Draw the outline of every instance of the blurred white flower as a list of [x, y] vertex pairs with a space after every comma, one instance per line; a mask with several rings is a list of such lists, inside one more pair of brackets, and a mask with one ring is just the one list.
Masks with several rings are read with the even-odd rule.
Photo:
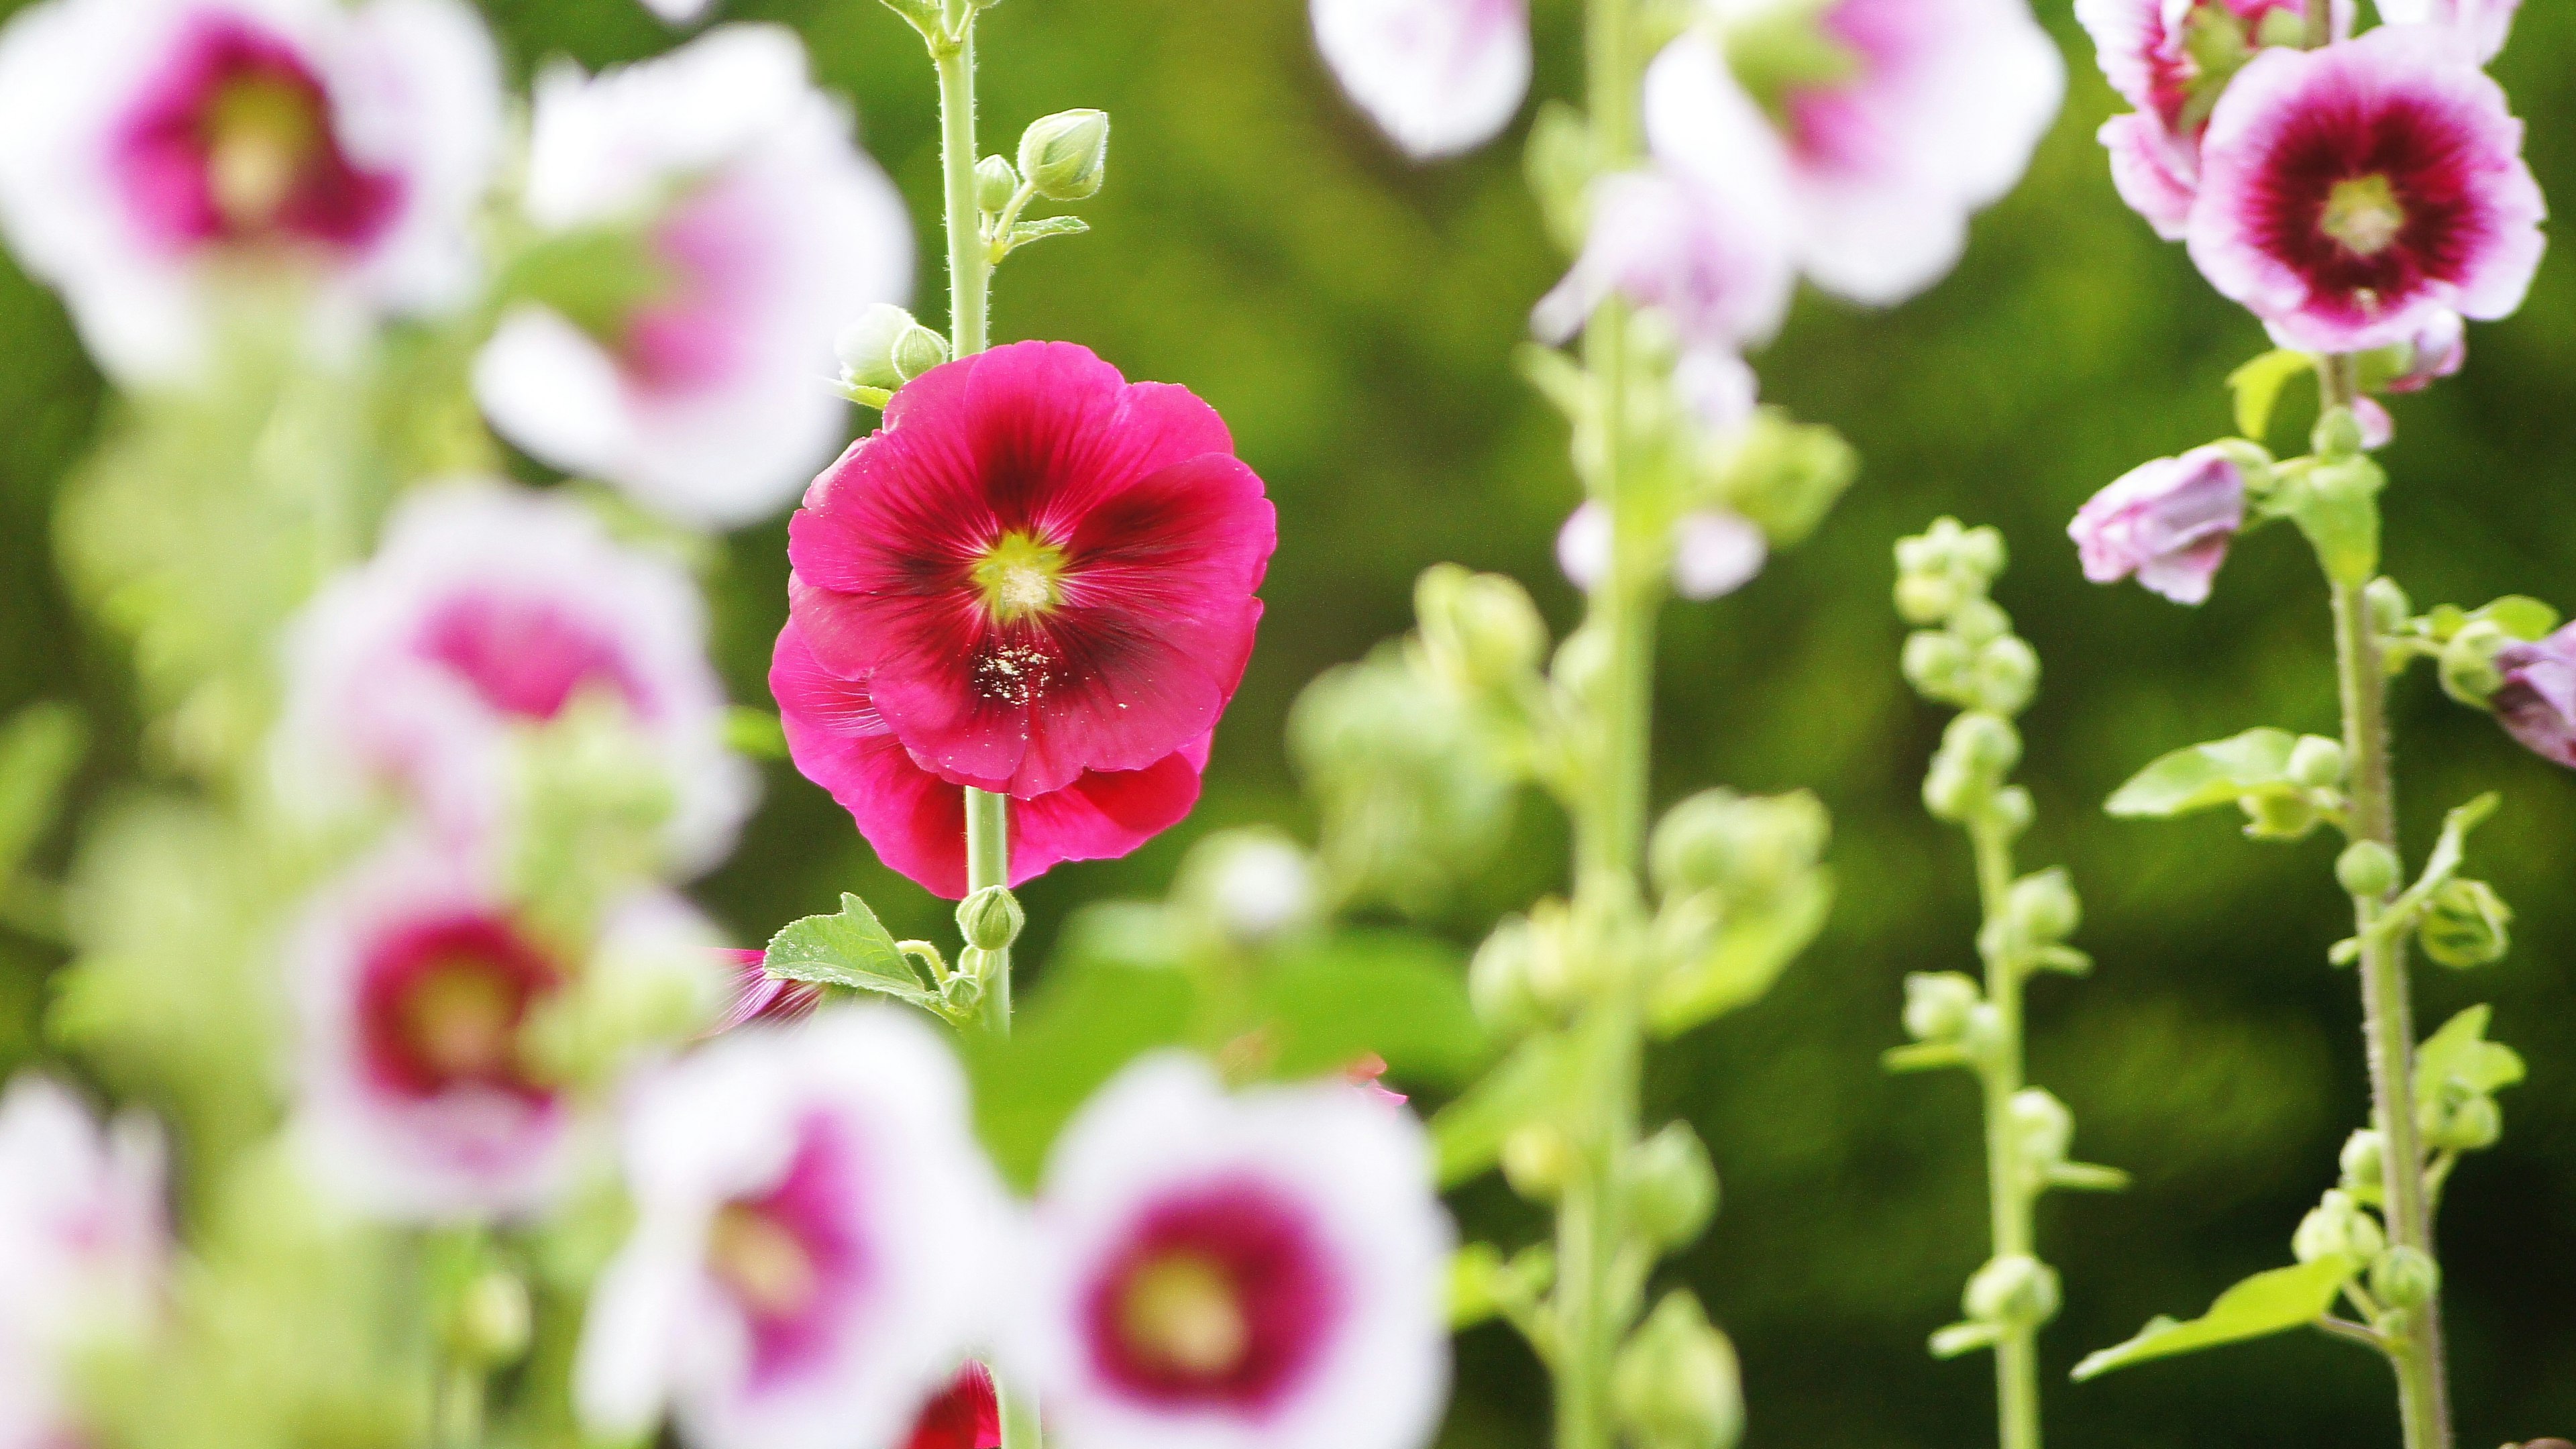
[[[1687, 600], [1708, 601], [1730, 594], [1757, 577], [1768, 560], [1768, 541], [1760, 528], [1736, 513], [1722, 509], [1705, 509], [1686, 514], [1674, 528], [1672, 576], [1674, 590]], [[1599, 502], [1586, 502], [1569, 516], [1557, 539], [1559, 565], [1571, 583], [1588, 592], [1598, 587], [1608, 573], [1612, 542], [1610, 513]]]
[[1491, 139], [1512, 119], [1527, 91], [1531, 70], [1531, 42], [1526, 0], [1311, 0], [1312, 22], [1321, 54], [1348, 94], [1402, 150], [1417, 159], [1430, 159], [1471, 149]]
[[222, 275], [281, 270], [301, 275], [311, 291], [316, 336], [344, 343], [377, 314], [432, 311], [463, 302], [477, 270], [466, 227], [498, 155], [500, 96], [495, 54], [473, 8], [452, 0], [42, 0], [0, 30], [0, 229], [29, 272], [61, 288], [84, 340], [103, 368], [129, 384], [183, 380], [205, 360], [209, 289]]
[[482, 839], [508, 826], [515, 808], [517, 741], [585, 697], [614, 702], [674, 796], [666, 840], [675, 865], [702, 869], [724, 856], [756, 793], [756, 776], [724, 743], [724, 688], [707, 661], [705, 614], [695, 586], [676, 561], [615, 543], [590, 511], [569, 498], [462, 481], [425, 490], [397, 509], [375, 559], [327, 584], [296, 622], [288, 646], [287, 699], [275, 765], [285, 795], [323, 807], [344, 807], [387, 789], [406, 797], [452, 838]]
[[0, 1449], [55, 1449], [84, 1442], [62, 1383], [73, 1357], [85, 1346], [146, 1331], [155, 1311], [169, 1250], [163, 1195], [163, 1152], [158, 1132], [143, 1118], [123, 1118], [103, 1133], [82, 1101], [60, 1085], [32, 1074], [15, 1079], [0, 1097]]
[[1411, 1115], [1340, 1083], [1255, 1089], [1230, 1098], [1203, 1063], [1169, 1053], [1132, 1065], [1086, 1105], [1055, 1146], [1035, 1214], [1038, 1260], [1017, 1303], [1023, 1316], [1015, 1346], [1046, 1410], [1050, 1442], [1068, 1449], [1415, 1449], [1435, 1431], [1449, 1378], [1444, 1279], [1453, 1233], [1433, 1190], [1426, 1137]]
[[2521, 0], [2378, 0], [2377, 8], [2384, 21], [2393, 24], [2420, 24], [2444, 27], [2450, 30], [2480, 63], [2492, 61], [2506, 45]]
[[[1823, 288], [1864, 304], [1893, 305], [1928, 287], [1952, 269], [1964, 251], [1969, 217], [2013, 188], [2057, 112], [2065, 84], [2063, 58], [2020, 0], [1709, 0], [1728, 46], [1700, 32], [1673, 43], [1648, 69], [1645, 104], [1650, 145], [1663, 163], [1715, 185], [1755, 155], [1777, 155], [1788, 174], [1793, 250], [1801, 270]], [[1791, 22], [1811, 28], [1807, 45], [1779, 46], [1775, 38]], [[1732, 44], [1735, 35], [1771, 40], [1771, 44]]]
[[759, 1025], [732, 1032], [643, 1084], [624, 1127], [626, 1173], [638, 1216], [633, 1234], [605, 1272], [593, 1297], [575, 1371], [575, 1400], [591, 1432], [620, 1439], [648, 1434], [667, 1412], [697, 1449], [886, 1449], [901, 1442], [923, 1404], [947, 1384], [985, 1327], [989, 1290], [1004, 1280], [1017, 1222], [972, 1134], [964, 1077], [948, 1048], [922, 1019], [887, 1007], [836, 1007], [791, 1030]]
[[787, 505], [844, 443], [849, 406], [833, 388], [835, 335], [874, 303], [902, 301], [911, 286], [912, 230], [900, 198], [880, 168], [852, 144], [848, 109], [810, 84], [801, 40], [779, 25], [731, 25], [658, 58], [587, 77], [567, 63], [537, 80], [525, 207], [541, 234], [550, 239], [609, 237], [631, 250], [641, 295], [611, 299], [584, 317], [532, 300], [512, 309], [476, 364], [479, 402], [498, 430], [547, 464], [604, 478], [672, 517], [699, 525], [740, 525]]

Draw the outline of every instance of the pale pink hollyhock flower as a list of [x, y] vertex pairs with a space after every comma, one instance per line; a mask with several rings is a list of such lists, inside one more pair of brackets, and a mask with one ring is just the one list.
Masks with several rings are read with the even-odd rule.
[[[1757, 577], [1768, 559], [1768, 540], [1757, 525], [1726, 509], [1701, 509], [1684, 516], [1675, 529], [1672, 575], [1674, 590], [1687, 600], [1708, 601], [1730, 594]], [[1569, 580], [1589, 593], [1608, 575], [1612, 542], [1612, 522], [1608, 510], [1594, 500], [1578, 507], [1560, 531], [1557, 543], [1558, 562]]]
[[1020, 1295], [1016, 1350], [1045, 1408], [1050, 1441], [1067, 1449], [1416, 1449], [1435, 1431], [1449, 1376], [1443, 1281], [1453, 1233], [1434, 1192], [1426, 1137], [1411, 1115], [1338, 1081], [1227, 1093], [1204, 1063], [1173, 1052], [1131, 1065], [1083, 1108], [1053, 1149], [1035, 1211], [1036, 1265]]
[[2466, 363], [2465, 321], [2458, 313], [2445, 310], [2429, 314], [2411, 338], [2404, 342], [2409, 358], [2404, 371], [2383, 385], [2383, 390], [2394, 393], [2411, 393], [2425, 389], [2435, 381], [2456, 375]]
[[524, 207], [542, 235], [630, 225], [663, 276], [660, 290], [615, 318], [580, 323], [531, 302], [512, 311], [478, 361], [474, 385], [482, 407], [502, 434], [547, 463], [619, 484], [651, 507], [691, 524], [738, 525], [787, 504], [845, 440], [849, 405], [832, 388], [835, 336], [874, 303], [901, 301], [911, 286], [912, 230], [899, 196], [877, 165], [853, 145], [848, 109], [810, 84], [802, 41], [779, 25], [724, 26], [664, 56], [588, 77], [566, 64], [547, 70], [537, 83]]
[[318, 340], [345, 345], [376, 314], [432, 311], [462, 302], [477, 270], [466, 227], [497, 157], [501, 104], [495, 56], [473, 8], [449, 0], [47, 0], [21, 11], [0, 35], [0, 228], [29, 272], [61, 288], [88, 348], [107, 371], [130, 384], [184, 380], [203, 362], [212, 319], [208, 285], [225, 272], [280, 266], [307, 276]]
[[2244, 523], [2247, 485], [2240, 464], [2217, 447], [2203, 447], [2181, 456], [2144, 463], [2101, 491], [2082, 507], [2070, 527], [2088, 581], [2107, 584], [2134, 575], [2142, 586], [2175, 602], [2196, 605], [2207, 600], [2232, 538]]
[[1471, 149], [1491, 139], [1513, 118], [1527, 90], [1531, 71], [1531, 45], [1526, 0], [1311, 0], [1311, 17], [1320, 52], [1348, 94], [1402, 150], [1417, 159], [1430, 159]]
[[50, 1080], [30, 1075], [17, 1078], [0, 1097], [0, 1449], [65, 1449], [85, 1443], [65, 1381], [82, 1349], [149, 1332], [169, 1257], [162, 1143], [153, 1125], [141, 1118], [122, 1118], [103, 1131], [76, 1095]]
[[2494, 661], [2504, 680], [2489, 702], [2499, 719], [2514, 737], [2536, 753], [2556, 763], [2576, 768], [2576, 625], [2571, 625], [2538, 642], [2515, 642], [2498, 653]]
[[2506, 45], [2521, 0], [2376, 0], [2381, 19], [2393, 25], [2427, 25], [2445, 28], [2482, 64], [2493, 60]]
[[578, 1146], [582, 1104], [531, 1055], [527, 1028], [536, 1015], [577, 988], [611, 998], [622, 981], [650, 991], [694, 968], [705, 970], [707, 997], [718, 995], [712, 927], [679, 897], [644, 891], [613, 905], [586, 955], [571, 956], [523, 917], [477, 862], [424, 840], [399, 836], [318, 892], [289, 941], [288, 972], [299, 1021], [298, 1131], [318, 1173], [334, 1190], [372, 1213], [407, 1222], [517, 1216], [539, 1209], [560, 1189]]
[[[1720, 41], [1699, 33], [1673, 43], [1648, 69], [1645, 97], [1647, 133], [1657, 158], [1705, 181], [1720, 178], [1766, 151], [1783, 156], [1788, 176], [1793, 253], [1805, 274], [1829, 291], [1873, 306], [1902, 302], [1947, 274], [1965, 250], [1968, 217], [2012, 189], [2056, 114], [2064, 89], [2063, 58], [2022, 0], [1827, 0], [1808, 23], [1852, 62], [1847, 77], [1779, 85], [1730, 73]], [[1714, 0], [1720, 28], [1778, 25], [1783, 10], [1808, 0]], [[1764, 105], [1747, 104], [1748, 87]]]
[[2519, 308], [2544, 250], [2545, 201], [2521, 154], [2524, 126], [2509, 113], [2502, 89], [2452, 46], [2429, 43], [2416, 27], [2386, 26], [2318, 51], [2268, 49], [2240, 72], [2216, 107], [2203, 146], [2201, 186], [2191, 214], [2189, 252], [2214, 287], [2261, 317], [2286, 344], [2315, 352], [2358, 352], [2406, 341], [2444, 310], [2491, 321]]
[[624, 1161], [637, 1224], [594, 1292], [574, 1374], [575, 1399], [586, 1427], [604, 1437], [641, 1439], [667, 1414], [697, 1449], [888, 1449], [903, 1442], [922, 1406], [947, 1385], [986, 1326], [986, 1308], [1011, 1256], [1017, 1221], [973, 1136], [964, 1077], [947, 1047], [922, 1019], [885, 1006], [827, 1008], [793, 1031], [757, 1026], [727, 1035], [647, 1080], [634, 1095], [624, 1126]]
[[320, 807], [341, 807], [387, 789], [413, 802], [453, 838], [481, 838], [508, 826], [516, 806], [520, 742], [584, 698], [613, 702], [673, 795], [666, 840], [674, 864], [693, 871], [721, 860], [755, 797], [756, 776], [724, 743], [725, 694], [706, 657], [705, 613], [693, 582], [674, 559], [616, 543], [589, 510], [569, 498], [473, 481], [421, 490], [396, 510], [375, 559], [327, 584], [298, 620], [289, 638], [286, 713], [276, 751], [276, 770], [288, 795]]

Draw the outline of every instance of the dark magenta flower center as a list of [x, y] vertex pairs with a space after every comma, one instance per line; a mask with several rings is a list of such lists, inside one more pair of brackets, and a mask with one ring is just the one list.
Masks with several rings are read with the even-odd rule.
[[2364, 321], [2408, 300], [2430, 282], [2460, 280], [2478, 243], [2478, 208], [2460, 157], [2470, 148], [2454, 122], [2417, 98], [2397, 97], [2377, 104], [2336, 98], [2306, 108], [2287, 121], [2273, 145], [2254, 199], [2258, 212], [2252, 234], [2255, 243], [2305, 279], [2320, 303]]
[[552, 1090], [533, 1076], [520, 1048], [521, 1031], [532, 1007], [561, 984], [554, 961], [505, 921], [488, 916], [467, 915], [410, 924], [379, 939], [364, 962], [359, 1007], [361, 1034], [369, 1067], [380, 1083], [401, 1094], [426, 1099], [466, 1085], [493, 1088], [531, 1099], [546, 1096]]
[[577, 694], [591, 690], [608, 692], [640, 717], [651, 717], [651, 699], [615, 638], [550, 600], [467, 593], [448, 602], [425, 621], [416, 645], [419, 655], [449, 667], [494, 712], [539, 722], [555, 719]]
[[864, 1292], [872, 1273], [872, 1255], [862, 1228], [863, 1191], [857, 1155], [837, 1119], [816, 1111], [800, 1122], [797, 1147], [779, 1183], [765, 1192], [732, 1200], [719, 1208], [709, 1230], [707, 1268], [741, 1313], [751, 1336], [750, 1380], [758, 1388], [829, 1362], [850, 1324], [849, 1306]]
[[1174, 1192], [1146, 1210], [1087, 1291], [1083, 1312], [1096, 1366], [1105, 1379], [1136, 1398], [1164, 1406], [1224, 1408], [1257, 1413], [1272, 1407], [1294, 1390], [1320, 1359], [1343, 1315], [1344, 1294], [1327, 1253], [1303, 1207], [1265, 1183], [1234, 1178]]

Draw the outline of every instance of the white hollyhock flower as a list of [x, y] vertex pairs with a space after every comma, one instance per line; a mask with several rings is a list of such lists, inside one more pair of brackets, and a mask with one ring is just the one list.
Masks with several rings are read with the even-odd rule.
[[1416, 1449], [1435, 1431], [1449, 1376], [1444, 1280], [1453, 1231], [1434, 1194], [1426, 1136], [1411, 1116], [1340, 1083], [1254, 1089], [1231, 1098], [1197, 1059], [1167, 1053], [1130, 1066], [1082, 1110], [1054, 1148], [1034, 1217], [1037, 1263], [1020, 1294], [1019, 1356], [1035, 1381], [1052, 1442], [1066, 1449]]
[[637, 1225], [594, 1292], [575, 1371], [575, 1401], [592, 1432], [621, 1439], [645, 1435], [667, 1414], [698, 1449], [885, 1449], [900, 1442], [924, 1402], [947, 1384], [984, 1328], [989, 1291], [1003, 1279], [1016, 1221], [972, 1134], [964, 1077], [947, 1047], [922, 1019], [885, 1006], [826, 1009], [793, 1030], [753, 1025], [725, 1035], [641, 1086], [626, 1117], [624, 1157]]
[[723, 857], [754, 798], [757, 778], [723, 741], [725, 694], [707, 659], [705, 613], [694, 584], [676, 561], [614, 542], [590, 511], [568, 498], [479, 483], [456, 483], [422, 491], [395, 512], [376, 558], [325, 586], [290, 635], [286, 711], [276, 755], [280, 781], [292, 798], [340, 806], [388, 788], [419, 806], [452, 837], [483, 837], [507, 825], [515, 807], [517, 740], [585, 697], [613, 701], [673, 793], [667, 845], [676, 864], [696, 870]]
[[[1674, 590], [1687, 600], [1708, 601], [1730, 594], [1757, 577], [1768, 560], [1768, 540], [1759, 527], [1739, 515], [1724, 509], [1701, 509], [1685, 515], [1674, 529], [1672, 576]], [[1609, 572], [1613, 524], [1608, 510], [1597, 502], [1586, 502], [1570, 515], [1556, 540], [1559, 565], [1571, 583], [1589, 592], [1597, 588]]]
[[150, 1327], [169, 1255], [162, 1146], [157, 1131], [143, 1118], [122, 1119], [103, 1132], [80, 1099], [44, 1077], [21, 1076], [0, 1095], [0, 1449], [51, 1449], [85, 1442], [63, 1382], [78, 1351], [105, 1338], [130, 1337]]
[[788, 504], [844, 442], [849, 406], [833, 389], [835, 336], [874, 303], [901, 301], [910, 289], [913, 240], [901, 199], [879, 167], [852, 144], [848, 109], [810, 84], [802, 42], [783, 26], [724, 26], [664, 56], [588, 77], [566, 64], [537, 81], [525, 208], [545, 237], [624, 229], [652, 273], [646, 294], [603, 316], [573, 318], [534, 301], [512, 309], [477, 362], [475, 388], [498, 431], [544, 462], [614, 482], [657, 510], [691, 524], [736, 525]]
[[497, 158], [500, 98], [496, 59], [475, 11], [454, 0], [42, 0], [0, 30], [0, 230], [29, 271], [62, 290], [85, 342], [104, 368], [129, 384], [183, 380], [205, 360], [209, 288], [226, 274], [280, 269], [301, 275], [313, 293], [315, 330], [327, 341], [344, 341], [378, 313], [431, 311], [462, 302], [476, 274], [466, 226]]
[[2521, 0], [2377, 0], [2381, 18], [2391, 24], [2430, 25], [2449, 29], [2481, 64], [2492, 61], [2506, 45]]
[[1420, 160], [1467, 151], [1493, 138], [1513, 118], [1525, 96], [1531, 73], [1531, 45], [1526, 0], [1312, 0], [1312, 21], [1320, 52], [1348, 94], [1403, 151]]

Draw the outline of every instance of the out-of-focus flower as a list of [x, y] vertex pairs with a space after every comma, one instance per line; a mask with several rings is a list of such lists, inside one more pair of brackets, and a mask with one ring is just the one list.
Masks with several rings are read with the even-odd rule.
[[758, 949], [728, 949], [720, 953], [732, 973], [731, 994], [723, 1016], [708, 1034], [712, 1036], [756, 1023], [790, 1024], [811, 1016], [825, 1000], [822, 986], [770, 976], [765, 969], [765, 952]]
[[410, 797], [453, 836], [483, 836], [502, 824], [513, 804], [513, 739], [589, 697], [614, 702], [661, 771], [675, 803], [666, 838], [676, 863], [694, 870], [721, 858], [752, 802], [757, 780], [723, 742], [723, 687], [706, 660], [704, 611], [692, 581], [674, 561], [614, 543], [592, 513], [568, 498], [462, 482], [419, 493], [397, 510], [374, 560], [325, 586], [295, 626], [289, 649], [288, 696], [276, 767], [288, 791], [328, 805], [388, 786]]
[[998, 1400], [990, 1374], [982, 1363], [968, 1362], [947, 1389], [923, 1408], [903, 1449], [1000, 1449], [1002, 1440]]
[[1408, 1102], [1408, 1097], [1385, 1086], [1383, 1079], [1389, 1068], [1388, 1063], [1376, 1053], [1371, 1053], [1349, 1064], [1344, 1074], [1347, 1081], [1369, 1099], [1389, 1108], [1401, 1108]]
[[1229, 1099], [1209, 1070], [1192, 1058], [1164, 1054], [1128, 1068], [1085, 1107], [1054, 1148], [1035, 1215], [1040, 1258], [1024, 1299], [1021, 1343], [1047, 1414], [1051, 1440], [1070, 1449], [1412, 1449], [1430, 1437], [1445, 1395], [1448, 1351], [1440, 1285], [1453, 1234], [1432, 1190], [1425, 1136], [1411, 1117], [1338, 1082], [1257, 1089]]
[[105, 369], [130, 384], [183, 380], [203, 363], [211, 321], [207, 291], [222, 275], [275, 269], [301, 275], [313, 291], [315, 332], [326, 342], [346, 341], [375, 313], [432, 311], [462, 301], [476, 271], [466, 225], [498, 153], [500, 97], [496, 58], [472, 7], [448, 0], [49, 0], [21, 11], [0, 36], [0, 229], [29, 271], [61, 288], [87, 345]]
[[2428, 314], [2413, 336], [2402, 344], [2408, 351], [2404, 371], [2383, 384], [2383, 390], [2394, 393], [2409, 393], [2423, 390], [2433, 382], [2459, 373], [2466, 361], [2465, 323], [2458, 313], [2444, 310]]
[[[1824, 288], [1865, 304], [1889, 305], [1915, 295], [1952, 269], [1965, 248], [1968, 217], [2012, 189], [2057, 111], [2064, 89], [2063, 59], [2022, 0], [1828, 0], [1807, 20], [1795, 16], [1805, 0], [1717, 0], [1720, 40], [1700, 33], [1676, 42], [1648, 68], [1645, 100], [1647, 133], [1659, 160], [1712, 183], [1766, 150], [1780, 156], [1787, 171], [1794, 252], [1801, 269]], [[1777, 36], [1790, 24], [1809, 28], [1801, 43], [1782, 45]]]
[[2494, 59], [2507, 43], [2520, 0], [2376, 0], [2382, 20], [2394, 25], [2430, 25], [2447, 29], [2481, 65]]
[[1215, 411], [1179, 386], [1127, 383], [1114, 368], [1075, 344], [1030, 342], [938, 366], [905, 385], [888, 407], [884, 426], [817, 479], [791, 524], [791, 616], [814, 656], [832, 676], [864, 682], [876, 714], [917, 764], [947, 781], [1032, 799], [1072, 787], [1088, 772], [1144, 772], [1208, 738], [1244, 673], [1262, 606], [1255, 594], [1276, 541], [1275, 512]]
[[484, 880], [476, 864], [423, 840], [398, 837], [317, 894], [291, 941], [288, 968], [301, 1031], [299, 1117], [306, 1144], [324, 1180], [369, 1211], [405, 1221], [516, 1215], [540, 1207], [562, 1182], [578, 1104], [532, 1049], [530, 1024], [578, 987], [595, 999], [613, 998], [614, 978], [639, 982], [673, 963], [706, 959], [714, 950], [712, 928], [678, 897], [641, 893], [612, 908], [586, 958], [575, 958], [541, 933]]
[[1011, 1212], [972, 1135], [963, 1074], [930, 1027], [889, 1007], [833, 1007], [792, 1032], [759, 1027], [727, 1035], [639, 1087], [625, 1127], [624, 1160], [638, 1218], [633, 1235], [606, 1270], [593, 1297], [575, 1372], [576, 1402], [593, 1433], [641, 1437], [669, 1413], [687, 1442], [705, 1449], [859, 1449], [900, 1444], [922, 1405], [947, 1383], [984, 1324], [989, 1289], [1013, 1242]]
[[832, 341], [872, 303], [900, 301], [911, 285], [912, 233], [899, 196], [879, 168], [852, 144], [847, 109], [809, 84], [802, 42], [783, 26], [721, 27], [665, 56], [588, 77], [566, 64], [545, 72], [536, 89], [525, 206], [543, 235], [531, 267], [590, 268], [601, 238], [612, 238], [632, 273], [624, 295], [597, 298], [598, 278], [585, 270], [567, 297], [526, 302], [510, 312], [477, 363], [475, 389], [485, 411], [503, 434], [549, 464], [613, 481], [656, 509], [692, 524], [736, 525], [782, 507], [844, 440], [848, 405], [827, 385], [837, 370]]
[[163, 1204], [163, 1152], [158, 1134], [146, 1120], [126, 1118], [103, 1132], [77, 1097], [51, 1080], [30, 1075], [15, 1079], [0, 1097], [0, 1445], [10, 1449], [53, 1449], [85, 1443], [64, 1385], [77, 1353], [103, 1339], [126, 1338], [149, 1331], [170, 1249]]
[[2191, 214], [2189, 252], [2213, 286], [2263, 319], [2285, 344], [2318, 352], [2362, 351], [2407, 340], [2446, 310], [2484, 321], [2508, 315], [2521, 304], [2543, 252], [2546, 203], [2521, 154], [2524, 125], [2509, 114], [2503, 90], [2459, 53], [2406, 26], [2386, 26], [2321, 50], [2269, 49], [2246, 65], [2219, 101], [2203, 143], [2201, 186]]
[[[1739, 515], [1722, 509], [1703, 509], [1685, 515], [1675, 529], [1672, 575], [1675, 591], [1688, 600], [1707, 601], [1728, 595], [1758, 576], [1768, 558], [1768, 542], [1761, 529]], [[1612, 543], [1612, 521], [1608, 510], [1596, 501], [1579, 506], [1560, 531], [1557, 542], [1558, 563], [1570, 581], [1589, 593], [1608, 575]]]
[[1479, 146], [1503, 129], [1521, 105], [1531, 74], [1531, 42], [1526, 0], [1311, 0], [1312, 23], [1321, 53], [1349, 95], [1401, 149], [1417, 159], [1435, 158]]
[[2489, 701], [2498, 718], [2514, 737], [2543, 758], [2576, 768], [2576, 625], [2571, 625], [2536, 643], [2515, 642], [2498, 652], [2493, 662], [2504, 680]]
[[[883, 862], [938, 895], [961, 900], [967, 893], [964, 790], [919, 765], [879, 715], [865, 683], [835, 675], [817, 657], [793, 619], [779, 637], [770, 677], [792, 758], [801, 773], [827, 790], [847, 811]], [[1020, 884], [1061, 862], [1122, 857], [1186, 817], [1198, 798], [1213, 735], [1204, 735], [1140, 771], [1086, 771], [1062, 788], [1015, 799], [1011, 820], [1009, 884]]]
[[2088, 581], [2107, 584], [2134, 575], [2142, 586], [2175, 602], [2195, 605], [2206, 601], [2233, 536], [2243, 526], [2247, 486], [2240, 464], [2217, 447], [2204, 447], [2181, 456], [2145, 463], [2109, 485], [2081, 508], [2070, 528]]
[[675, 26], [682, 26], [701, 18], [712, 6], [715, 0], [640, 0], [644, 7], [666, 23]]

